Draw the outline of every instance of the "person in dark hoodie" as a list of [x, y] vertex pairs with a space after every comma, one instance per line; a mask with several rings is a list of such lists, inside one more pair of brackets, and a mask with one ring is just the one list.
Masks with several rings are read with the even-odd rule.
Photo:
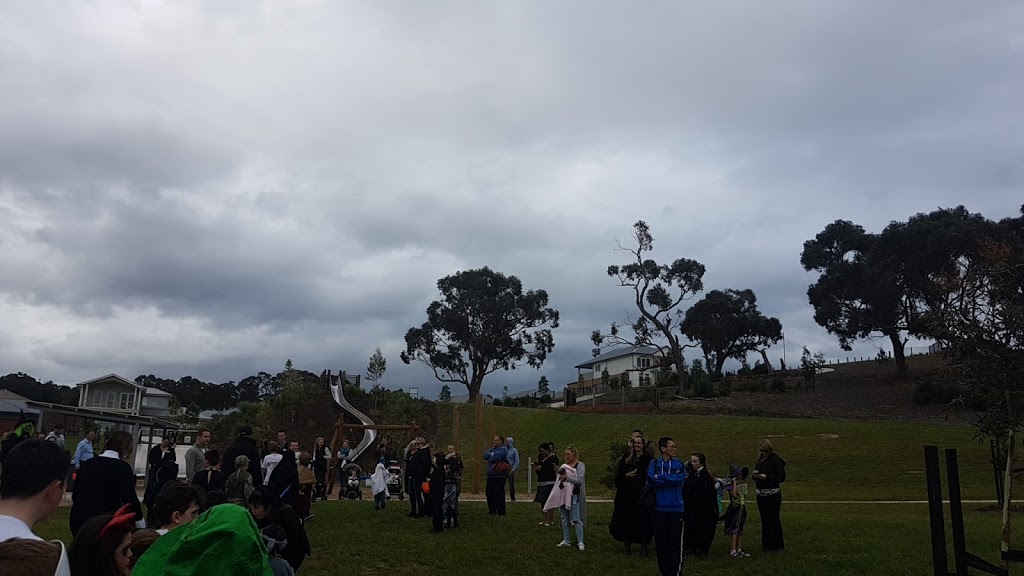
[[661, 458], [651, 461], [647, 470], [647, 483], [656, 489], [655, 507], [653, 511], [653, 529], [658, 565], [661, 576], [677, 576], [683, 573], [682, 541], [684, 525], [683, 521], [684, 505], [682, 495], [682, 486], [687, 478], [683, 463], [675, 457], [677, 449], [673, 439], [669, 437], [661, 437], [658, 442]]
[[755, 480], [757, 504], [762, 526], [762, 546], [765, 551], [784, 550], [783, 532], [780, 517], [782, 497], [780, 485], [786, 478], [785, 466], [786, 462], [775, 453], [772, 443], [765, 438], [759, 445], [759, 456], [752, 475]]
[[434, 454], [432, 460], [432, 467], [429, 478], [429, 492], [427, 496], [427, 502], [426, 506], [429, 514], [432, 518], [432, 532], [443, 532], [443, 506], [445, 490], [445, 481], [446, 477], [445, 464], [445, 454], [439, 451]]
[[414, 446], [415, 450], [410, 457], [408, 468], [411, 489], [410, 496], [412, 511], [410, 515], [416, 517], [422, 517], [431, 516], [430, 511], [425, 508], [424, 495], [422, 491], [422, 484], [427, 481], [432, 467], [430, 448], [430, 444], [426, 442], [424, 438], [418, 437]]
[[297, 458], [297, 454], [290, 449], [281, 449], [282, 458], [271, 474], [266, 487], [277, 502], [295, 507], [298, 502], [298, 493], [300, 488]]
[[222, 472], [225, 478], [231, 475], [235, 470], [235, 463], [238, 456], [245, 455], [248, 460], [248, 468], [254, 486], [263, 486], [262, 472], [260, 466], [261, 461], [256, 441], [252, 437], [252, 427], [244, 426], [234, 444], [225, 451], [222, 460]]

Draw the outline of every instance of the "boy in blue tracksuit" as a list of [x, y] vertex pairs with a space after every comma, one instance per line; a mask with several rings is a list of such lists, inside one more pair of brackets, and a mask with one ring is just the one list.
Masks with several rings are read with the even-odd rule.
[[659, 572], [663, 576], [679, 576], [683, 569], [682, 541], [683, 533], [683, 510], [682, 486], [686, 477], [686, 472], [682, 462], [675, 457], [677, 448], [671, 437], [662, 437], [658, 442], [661, 458], [654, 460], [649, 464], [647, 472], [647, 483], [656, 488], [656, 497], [653, 515], [653, 528]]

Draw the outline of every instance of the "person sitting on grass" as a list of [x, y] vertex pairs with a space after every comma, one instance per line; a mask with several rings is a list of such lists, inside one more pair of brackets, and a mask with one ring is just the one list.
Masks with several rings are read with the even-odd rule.
[[176, 481], [165, 485], [154, 501], [154, 516], [159, 527], [156, 532], [162, 536], [175, 529], [196, 519], [201, 511], [203, 504], [203, 494], [197, 486]]
[[294, 576], [295, 572], [282, 555], [282, 551], [287, 548], [288, 543], [284, 529], [278, 525], [274, 524], [266, 527], [261, 531], [262, 537], [266, 545], [270, 567], [274, 576]]

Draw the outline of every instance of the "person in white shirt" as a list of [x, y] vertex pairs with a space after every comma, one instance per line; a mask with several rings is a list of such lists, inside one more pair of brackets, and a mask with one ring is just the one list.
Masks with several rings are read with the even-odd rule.
[[[65, 491], [65, 481], [70, 462], [68, 456], [56, 443], [43, 440], [31, 439], [19, 443], [5, 458], [3, 480], [0, 484], [0, 542], [16, 538], [39, 541], [43, 540], [32, 532], [34, 525], [52, 515], [59, 507]], [[55, 576], [71, 576], [66, 552], [62, 546], [61, 556]]]
[[45, 439], [48, 441], [55, 442], [62, 450], [65, 445], [65, 437], [62, 432], [62, 427], [59, 425], [55, 425]]
[[263, 476], [263, 483], [266, 487], [269, 483], [270, 476], [275, 467], [280, 463], [283, 457], [280, 453], [280, 447], [277, 442], [271, 441], [268, 445], [268, 453], [263, 459], [261, 465]]

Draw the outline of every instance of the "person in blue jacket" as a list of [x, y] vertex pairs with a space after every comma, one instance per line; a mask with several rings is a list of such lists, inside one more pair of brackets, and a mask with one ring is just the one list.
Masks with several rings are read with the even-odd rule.
[[682, 541], [683, 535], [683, 509], [682, 486], [686, 477], [686, 472], [682, 462], [675, 457], [677, 450], [675, 443], [671, 437], [661, 437], [658, 442], [661, 457], [649, 463], [647, 474], [647, 482], [657, 490], [653, 515], [653, 532], [659, 571], [662, 576], [678, 576], [682, 574], [683, 568]]
[[[520, 461], [519, 451], [514, 446], [514, 437], [506, 437], [506, 447], [508, 451], [507, 459], [511, 468], [511, 470], [508, 475], [508, 482], [510, 499], [512, 502], [516, 502], [515, 485], [515, 474], [519, 467]], [[502, 497], [504, 498], [504, 492]]]
[[495, 435], [493, 439], [493, 447], [484, 453], [483, 457], [488, 463], [486, 473], [487, 478], [486, 489], [486, 496], [489, 514], [493, 516], [504, 516], [506, 512], [504, 488], [507, 475], [511, 467], [508, 462], [508, 450], [503, 446], [504, 440], [500, 435]]

